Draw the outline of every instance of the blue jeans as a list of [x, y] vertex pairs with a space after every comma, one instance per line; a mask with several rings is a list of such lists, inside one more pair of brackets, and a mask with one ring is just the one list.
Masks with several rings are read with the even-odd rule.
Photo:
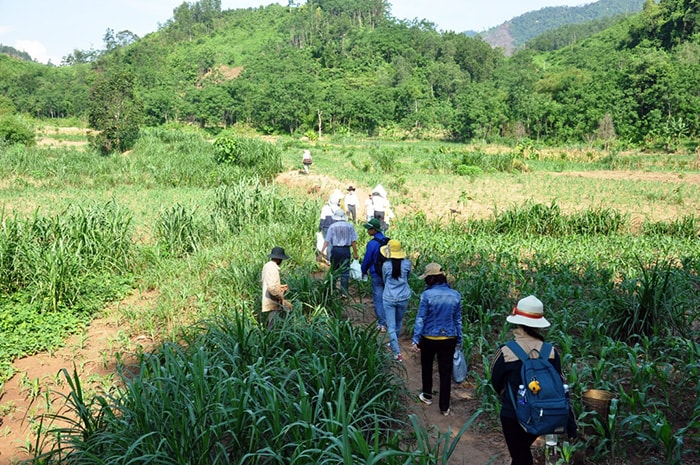
[[403, 318], [408, 306], [409, 300], [399, 301], [388, 301], [384, 300], [383, 304], [387, 325], [387, 332], [389, 339], [389, 343], [392, 350], [395, 355], [401, 354], [398, 342], [398, 336], [401, 331]]
[[372, 295], [374, 310], [377, 322], [377, 326], [378, 325], [386, 327], [387, 325], [384, 308], [383, 307], [383, 295], [384, 285], [377, 276], [372, 275], [371, 281]]

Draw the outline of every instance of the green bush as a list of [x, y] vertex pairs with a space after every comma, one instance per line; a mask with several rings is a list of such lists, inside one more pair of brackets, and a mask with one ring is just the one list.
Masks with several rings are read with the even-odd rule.
[[274, 145], [256, 138], [245, 138], [225, 135], [218, 138], [214, 141], [215, 159], [217, 163], [225, 163], [238, 166], [250, 172], [251, 175], [257, 176], [264, 180], [272, 180], [276, 174], [280, 172], [282, 168], [281, 155], [281, 150]]
[[455, 173], [460, 176], [476, 177], [481, 175], [485, 172], [481, 168], [477, 166], [467, 165], [458, 165], [455, 170]]
[[16, 116], [8, 115], [0, 117], [0, 140], [10, 144], [23, 144], [27, 146], [31, 146], [35, 144], [34, 129], [29, 123]]

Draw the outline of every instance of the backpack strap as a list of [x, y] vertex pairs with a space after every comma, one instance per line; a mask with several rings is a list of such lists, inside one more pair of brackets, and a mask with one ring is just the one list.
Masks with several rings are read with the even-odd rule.
[[[506, 343], [506, 346], [523, 362], [531, 357], [524, 350], [516, 341], [512, 340]], [[548, 360], [553, 347], [550, 343], [543, 342], [542, 348], [539, 353], [540, 357], [544, 359], [544, 360]]]

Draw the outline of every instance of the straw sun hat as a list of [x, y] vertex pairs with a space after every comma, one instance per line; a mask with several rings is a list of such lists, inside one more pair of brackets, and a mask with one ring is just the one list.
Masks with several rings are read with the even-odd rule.
[[518, 301], [517, 305], [513, 309], [512, 314], [505, 319], [510, 323], [527, 326], [534, 328], [546, 328], [551, 325], [549, 321], [544, 318], [543, 313], [543, 304], [539, 299], [532, 295], [531, 295]]
[[389, 240], [386, 246], [381, 247], [380, 251], [385, 258], [395, 259], [402, 259], [406, 257], [406, 253], [402, 248], [401, 243], [397, 240], [393, 239]]

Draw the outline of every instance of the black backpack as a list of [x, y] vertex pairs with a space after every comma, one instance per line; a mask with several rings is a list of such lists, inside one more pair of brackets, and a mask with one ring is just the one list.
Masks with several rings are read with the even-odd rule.
[[374, 265], [374, 269], [377, 274], [379, 278], [379, 282], [383, 283], [382, 268], [383, 264], [387, 259], [381, 252], [381, 247], [386, 246], [390, 239], [389, 237], [385, 237], [382, 239], [375, 238], [372, 239], [380, 243], [380, 247], [377, 251], [377, 254], [375, 258]]

